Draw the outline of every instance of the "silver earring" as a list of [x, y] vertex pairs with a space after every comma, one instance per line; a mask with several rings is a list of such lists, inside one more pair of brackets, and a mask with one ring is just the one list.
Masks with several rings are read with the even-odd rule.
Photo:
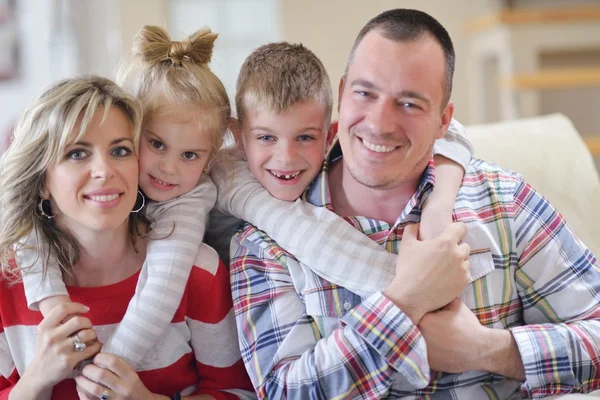
[[[137, 209], [132, 210], [131, 213], [137, 213], [143, 209], [145, 205], [145, 198], [144, 194], [140, 191], [138, 189], [138, 198], [141, 197], [142, 201], [141, 199], [142, 203], [141, 206]], [[135, 204], [137, 205], [138, 203], [137, 198]]]
[[49, 199], [45, 199], [41, 198], [40, 202], [38, 204], [38, 209], [41, 216], [46, 218], [50, 220], [56, 217], [55, 215], [52, 215], [50, 203]]

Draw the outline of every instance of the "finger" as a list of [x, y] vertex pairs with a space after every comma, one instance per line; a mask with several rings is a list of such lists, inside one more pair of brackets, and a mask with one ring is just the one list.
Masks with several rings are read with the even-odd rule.
[[462, 222], [455, 222], [446, 227], [444, 232], [439, 236], [446, 239], [450, 239], [452, 242], [457, 243], [461, 241], [467, 232], [467, 225]]
[[83, 314], [89, 311], [89, 307], [86, 306], [80, 303], [71, 302], [67, 303], [63, 303], [55, 307], [49, 312], [47, 317], [44, 318], [40, 324], [46, 327], [53, 327], [57, 326], [66, 318], [71, 315], [76, 314]]
[[92, 323], [88, 318], [80, 316], [81, 315], [76, 315], [57, 328], [56, 329], [56, 334], [64, 336], [70, 336], [82, 330], [87, 329], [92, 329], [93, 327]]
[[404, 227], [403, 235], [402, 237], [402, 241], [413, 240], [418, 240], [418, 236], [419, 232], [420, 224], [416, 223], [412, 224], [410, 224]]
[[78, 391], [78, 395], [80, 400], [93, 400], [83, 391]]
[[458, 252], [460, 259], [467, 260], [470, 255], [470, 251], [471, 249], [469, 244], [463, 242], [459, 244], [458, 248]]
[[[93, 381], [89, 379], [83, 375], [78, 375], [80, 376], [75, 377], [76, 384], [82, 389], [82, 391], [94, 397], [99, 399], [102, 395], [105, 388], [100, 384]], [[115, 394], [111, 390], [111, 394]], [[109, 398], [110, 400], [110, 395]]]
[[98, 354], [102, 347], [102, 343], [98, 341], [90, 342], [92, 343], [87, 344], [84, 350], [80, 352], [77, 352], [74, 347], [74, 345], [71, 339], [67, 338], [65, 342], [65, 347], [64, 351], [72, 354], [75, 365], [76, 364], [82, 361], [90, 358]]
[[124, 379], [129, 376], [131, 372], [135, 372], [131, 366], [126, 362], [122, 359], [112, 354], [101, 352], [94, 357], [93, 363], [98, 366], [106, 369], [112, 372], [116, 375]]
[[93, 342], [97, 340], [97, 335], [95, 330], [93, 329], [83, 329], [76, 333], [82, 343], [89, 343]]
[[[118, 392], [120, 386], [119, 382], [122, 381], [120, 377], [116, 375], [111, 371], [105, 368], [103, 368], [93, 363], [89, 363], [81, 370], [81, 374], [86, 378], [99, 384], [103, 387], [107, 387], [113, 390]], [[94, 392], [90, 392], [91, 394], [95, 394]]]

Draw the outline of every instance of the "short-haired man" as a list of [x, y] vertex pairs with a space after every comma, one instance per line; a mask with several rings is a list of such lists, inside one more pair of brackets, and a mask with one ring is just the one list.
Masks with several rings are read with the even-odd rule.
[[[431, 152], [434, 141], [443, 135], [455, 109], [450, 100], [454, 62], [453, 45], [445, 29], [431, 16], [415, 10], [390, 10], [374, 18], [359, 33], [339, 88], [339, 141], [331, 150], [323, 173], [314, 180], [304, 198], [316, 206], [328, 207], [400, 258], [393, 281], [382, 283], [380, 291], [361, 297], [302, 268], [294, 258], [252, 225], [236, 236], [231, 275], [243, 358], [260, 398], [319, 399], [428, 397], [443, 399], [506, 399], [523, 394], [537, 397], [574, 391], [587, 392], [600, 386], [600, 264], [573, 234], [557, 212], [519, 176], [479, 160], [471, 160], [455, 205], [455, 218], [469, 228], [464, 240], [470, 245], [470, 282], [466, 284], [463, 269], [427, 259], [428, 241], [417, 241], [415, 233], [422, 205], [435, 184]], [[372, 152], [363, 142], [374, 143], [390, 151]], [[436, 244], [456, 247], [452, 235]]]

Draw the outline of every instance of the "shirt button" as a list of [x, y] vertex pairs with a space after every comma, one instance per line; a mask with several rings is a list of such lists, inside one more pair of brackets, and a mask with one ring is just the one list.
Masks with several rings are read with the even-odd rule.
[[349, 311], [352, 307], [351, 303], [349, 301], [345, 301], [343, 305], [343, 308], [347, 311]]

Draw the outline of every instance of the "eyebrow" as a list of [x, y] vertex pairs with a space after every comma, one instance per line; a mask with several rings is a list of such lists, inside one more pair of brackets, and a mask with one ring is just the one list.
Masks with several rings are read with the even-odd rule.
[[[271, 134], [272, 133], [277, 133], [273, 131], [273, 130], [266, 127], [258, 126], [253, 126], [249, 128], [249, 131], [252, 132], [256, 130], [260, 131], [264, 131]], [[323, 130], [319, 128], [314, 126], [303, 128], [301, 132], [312, 131], [314, 130], [319, 131]]]
[[[133, 143], [132, 139], [128, 138], [117, 138], [110, 142], [110, 145], [113, 145], [118, 144], [125, 141], [129, 141], [129, 142]], [[72, 144], [73, 145], [71, 146], [76, 145], [87, 147], [91, 147], [93, 146], [91, 143], [83, 141], [79, 141]]]
[[[394, 94], [396, 98], [406, 97], [411, 98], [418, 99], [424, 102], [430, 107], [431, 103], [428, 98], [427, 98], [422, 94], [418, 92], [410, 90], [404, 90]], [[363, 79], [357, 79], [351, 82], [352, 87], [356, 86], [360, 86], [366, 88], [366, 89], [381, 90], [379, 87], [370, 81]]]
[[[189, 152], [206, 153], [210, 151], [206, 149], [205, 149], [189, 149], [184, 151]], [[153, 136], [154, 136], [162, 141], [164, 141], [161, 136], [150, 130], [146, 129], [145, 129], [147, 133], [148, 133]]]

